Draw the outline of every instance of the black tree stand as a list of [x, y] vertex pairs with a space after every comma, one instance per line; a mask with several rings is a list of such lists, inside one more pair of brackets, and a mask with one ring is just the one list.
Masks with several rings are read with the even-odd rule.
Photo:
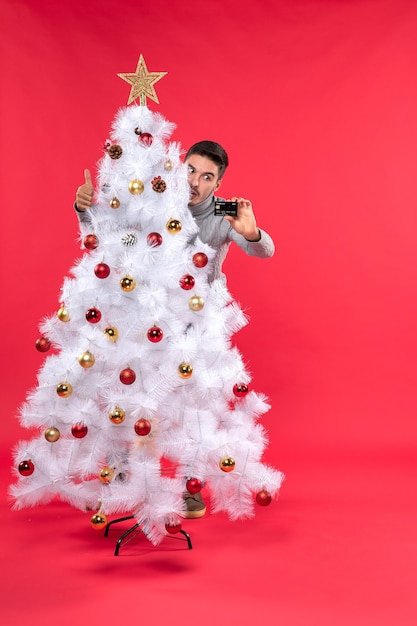
[[[118, 556], [121, 547], [133, 539], [133, 537], [128, 538], [131, 534], [140, 527], [139, 521], [130, 528], [124, 532], [117, 540], [114, 555]], [[178, 533], [183, 535], [185, 539], [171, 535], [167, 535], [172, 539], [176, 539], [182, 541], [186, 541], [189, 550], [192, 549], [192, 545], [190, 537], [188, 533], [181, 529]], [[104, 535], [107, 538], [109, 531], [111, 525], [135, 518], [131, 515], [126, 517], [116, 519], [111, 521], [106, 525]]]

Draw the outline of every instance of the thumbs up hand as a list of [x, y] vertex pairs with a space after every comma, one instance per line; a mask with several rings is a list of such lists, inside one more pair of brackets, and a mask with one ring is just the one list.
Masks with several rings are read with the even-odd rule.
[[90, 170], [86, 169], [84, 171], [85, 183], [78, 188], [76, 194], [76, 200], [75, 200], [77, 211], [85, 211], [91, 207], [94, 194], [94, 188], [92, 182]]

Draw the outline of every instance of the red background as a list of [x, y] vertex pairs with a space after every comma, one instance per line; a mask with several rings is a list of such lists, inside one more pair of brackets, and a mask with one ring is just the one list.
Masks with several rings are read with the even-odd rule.
[[[268, 619], [283, 625], [416, 624], [415, 571], [417, 563], [416, 518], [416, 276], [417, 4], [412, 0], [207, 0], [203, 3], [157, 0], [59, 0], [0, 0], [1, 91], [0, 107], [1, 157], [2, 400], [1, 473], [2, 548], [6, 570], [1, 607], [6, 624], [24, 625], [29, 618], [45, 625], [83, 623], [152, 619], [157, 624], [212, 623], [226, 619], [243, 625]], [[149, 547], [139, 538], [115, 559], [111, 545], [89, 527], [88, 518], [64, 505], [54, 504], [29, 511], [11, 512], [5, 491], [12, 480], [10, 451], [16, 441], [26, 436], [15, 416], [35, 378], [42, 359], [34, 348], [39, 320], [56, 309], [63, 277], [80, 253], [76, 220], [71, 207], [86, 166], [94, 172], [116, 110], [126, 104], [130, 87], [116, 73], [134, 71], [141, 52], [150, 70], [169, 72], [156, 86], [160, 104], [147, 104], [178, 125], [173, 137], [185, 147], [201, 139], [216, 139], [228, 149], [231, 163], [221, 193], [251, 198], [260, 225], [273, 235], [278, 251], [272, 260], [249, 259], [233, 248], [226, 262], [229, 289], [252, 319], [235, 339], [254, 376], [253, 387], [268, 394], [273, 407], [263, 420], [271, 439], [265, 459], [287, 475], [279, 500], [245, 524], [214, 515], [192, 523], [193, 551]]]

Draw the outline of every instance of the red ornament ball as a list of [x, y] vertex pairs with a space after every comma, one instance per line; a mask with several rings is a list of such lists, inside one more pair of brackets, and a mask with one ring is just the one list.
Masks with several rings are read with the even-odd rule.
[[149, 133], [140, 133], [138, 136], [138, 141], [145, 145], [145, 146], [149, 147], [152, 145], [153, 141], [153, 136]]
[[263, 506], [267, 506], [271, 503], [272, 499], [272, 498], [271, 494], [266, 490], [264, 489], [262, 490], [256, 494], [256, 501], [258, 505]]
[[51, 343], [47, 337], [41, 337], [36, 340], [35, 345], [36, 349], [40, 352], [46, 352], [50, 349], [51, 345]]
[[186, 485], [186, 490], [191, 494], [195, 494], [200, 492], [203, 486], [202, 482], [199, 479], [195, 478], [191, 478], [187, 480]]
[[98, 246], [98, 239], [96, 235], [94, 234], [89, 234], [84, 238], [83, 242], [86, 249], [91, 250], [96, 249]]
[[31, 475], [34, 471], [35, 468], [33, 462], [29, 459], [30, 460], [25, 460], [20, 463], [19, 462], [18, 469], [19, 473], [23, 476], [27, 476]]
[[77, 423], [79, 424], [74, 424], [71, 429], [71, 432], [74, 437], [78, 439], [84, 438], [87, 434], [88, 432], [88, 428], [85, 424]]
[[153, 232], [147, 235], [147, 244], [151, 247], [157, 247], [161, 245], [163, 240], [161, 234], [156, 232]]
[[137, 435], [141, 436], [145, 436], [149, 434], [151, 430], [151, 425], [150, 421], [144, 418], [140, 418], [135, 424], [134, 429]]
[[101, 312], [95, 307], [91, 307], [93, 308], [88, 309], [86, 313], [86, 320], [90, 323], [94, 324], [98, 323], [101, 319]]
[[179, 283], [182, 289], [187, 290], [189, 290], [193, 288], [195, 284], [195, 280], [193, 276], [188, 274], [186, 274], [180, 279]]
[[100, 263], [95, 266], [94, 270], [95, 276], [101, 279], [104, 279], [108, 277], [110, 273], [110, 268], [107, 264], [103, 263]]
[[233, 388], [233, 392], [237, 397], [241, 397], [245, 396], [248, 392], [249, 390], [248, 385], [247, 385], [243, 383], [238, 383], [240, 384], [235, 384]]
[[179, 521], [175, 523], [169, 523], [165, 524], [165, 528], [168, 534], [175, 534], [179, 533], [182, 529], [182, 525]]
[[195, 266], [199, 268], [202, 268], [206, 266], [208, 262], [208, 258], [206, 254], [201, 252], [199, 252], [194, 254], [192, 259]]
[[158, 327], [156, 326], [152, 326], [147, 332], [147, 336], [150, 342], [157, 343], [161, 341], [163, 337], [163, 331]]
[[126, 385], [129, 385], [134, 383], [136, 379], [136, 375], [134, 371], [130, 368], [129, 367], [122, 370], [119, 375], [119, 378], [122, 383]]

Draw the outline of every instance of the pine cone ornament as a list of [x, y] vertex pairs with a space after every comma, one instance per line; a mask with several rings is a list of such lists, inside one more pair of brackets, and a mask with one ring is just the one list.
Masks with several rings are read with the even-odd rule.
[[165, 191], [166, 189], [166, 182], [159, 176], [157, 177], [155, 177], [152, 181], [152, 187], [155, 192], [161, 193]]
[[137, 235], [134, 233], [128, 233], [122, 237], [122, 243], [126, 246], [132, 246], [136, 245], [137, 241]]
[[113, 144], [108, 147], [107, 151], [111, 159], [118, 159], [122, 156], [123, 152], [121, 146], [117, 144]]

